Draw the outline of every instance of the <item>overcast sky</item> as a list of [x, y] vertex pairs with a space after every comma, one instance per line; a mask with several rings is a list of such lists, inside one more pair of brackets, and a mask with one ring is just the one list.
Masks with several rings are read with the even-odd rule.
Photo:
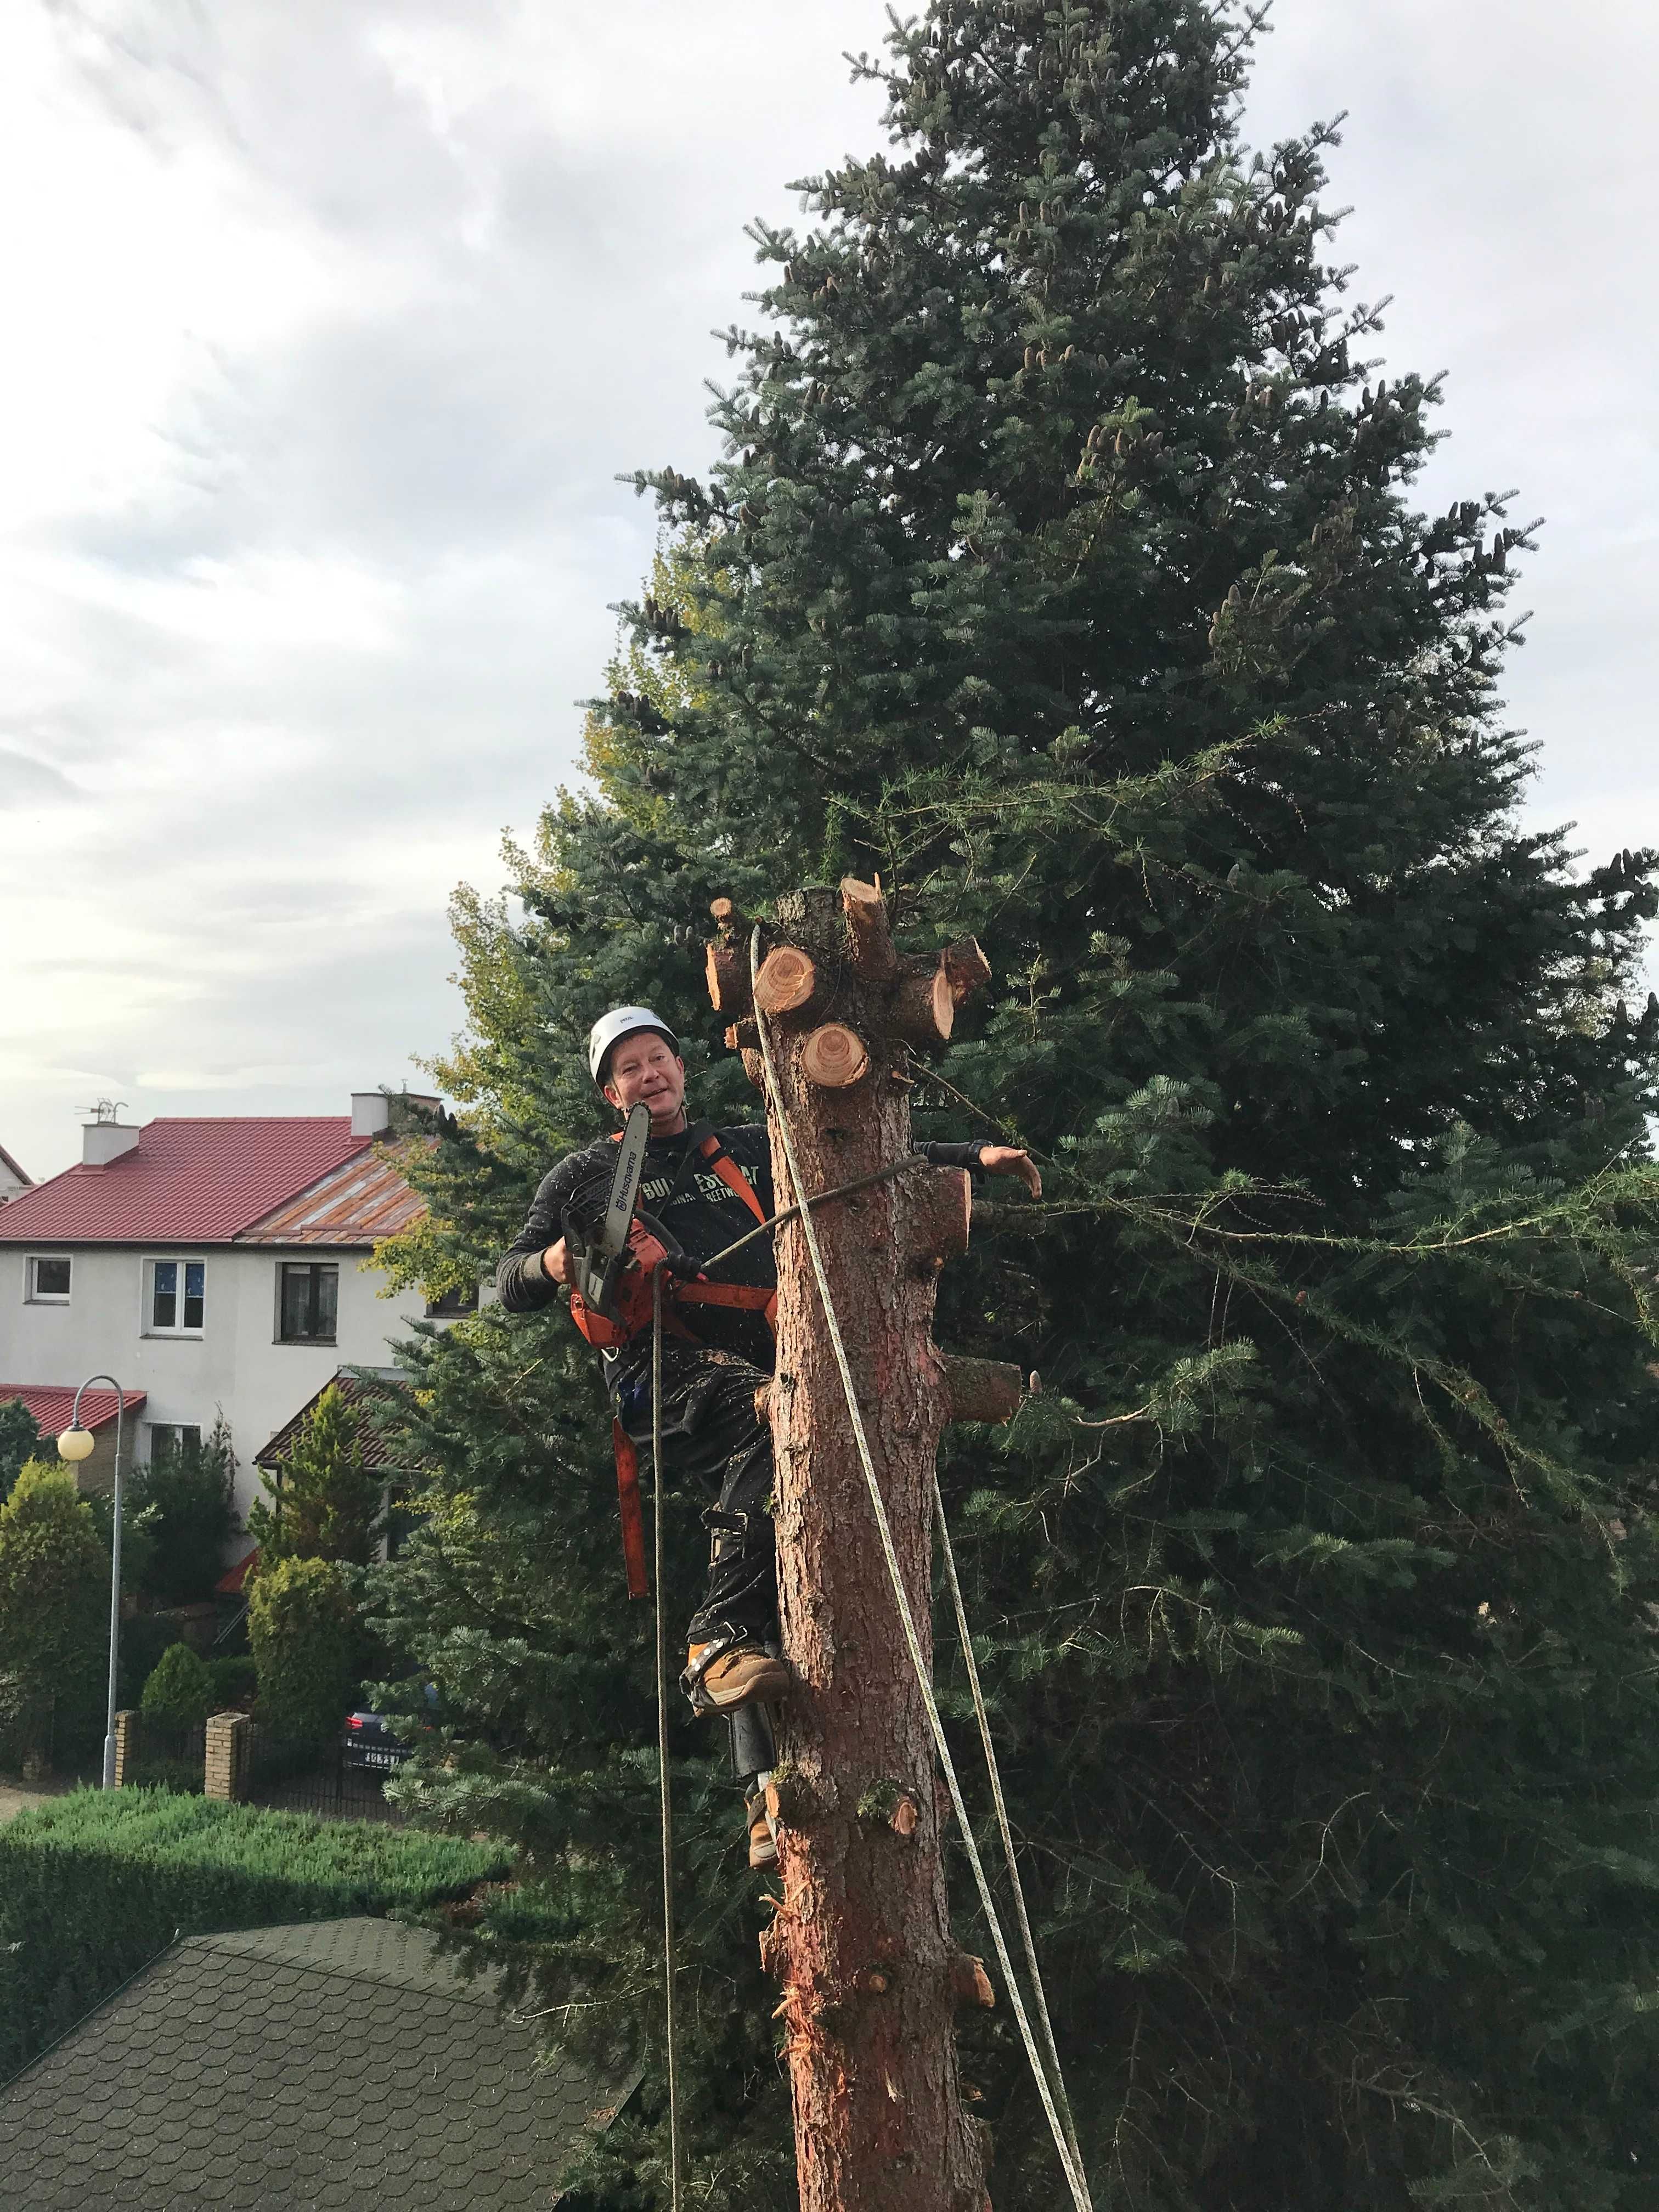
[[[755, 274], [744, 221], [794, 215], [786, 181], [876, 139], [876, 100], [848, 86], [842, 51], [879, 40], [878, 0], [13, 0], [0, 35], [0, 228], [7, 311], [0, 398], [0, 1141], [38, 1177], [78, 1157], [82, 1110], [101, 1094], [154, 1114], [343, 1111], [349, 1090], [408, 1079], [459, 1024], [444, 906], [457, 879], [496, 888], [501, 830], [526, 830], [571, 767], [582, 698], [598, 690], [615, 618], [650, 556], [654, 520], [614, 478], [635, 465], [707, 462], [704, 379], [726, 373], [709, 330], [738, 316]], [[1391, 367], [1450, 371], [1427, 503], [1517, 485], [1516, 519], [1549, 518], [1516, 604], [1537, 611], [1508, 696], [1543, 750], [1534, 813], [1577, 822], [1593, 854], [1659, 839], [1659, 775], [1650, 738], [1656, 553], [1656, 15], [1633, 0], [1583, 0], [1570, 21], [1543, 0], [1279, 0], [1249, 112], [1257, 143], [1347, 108], [1330, 201], [1355, 205], [1341, 243], [1360, 298], [1395, 295], [1382, 346]]]

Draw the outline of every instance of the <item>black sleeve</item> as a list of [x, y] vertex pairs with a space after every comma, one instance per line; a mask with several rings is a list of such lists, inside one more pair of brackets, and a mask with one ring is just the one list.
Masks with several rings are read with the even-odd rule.
[[574, 1205], [579, 1206], [591, 1188], [607, 1188], [613, 1160], [592, 1150], [569, 1156], [542, 1178], [522, 1229], [497, 1265], [495, 1282], [501, 1304], [510, 1312], [523, 1313], [547, 1307], [558, 1300], [562, 1286], [544, 1273], [541, 1254], [563, 1235], [563, 1214]]
[[980, 1169], [982, 1154], [989, 1139], [974, 1139], [961, 1143], [924, 1141], [913, 1141], [912, 1152], [931, 1164], [944, 1167], [963, 1168], [976, 1173]]

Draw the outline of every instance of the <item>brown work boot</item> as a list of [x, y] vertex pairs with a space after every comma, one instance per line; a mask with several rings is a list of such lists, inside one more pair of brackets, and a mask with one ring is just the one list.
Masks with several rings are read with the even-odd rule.
[[749, 1847], [748, 1863], [751, 1869], [765, 1869], [775, 1864], [778, 1856], [776, 1845], [767, 1815], [764, 1792], [757, 1792], [745, 1799]]
[[744, 1641], [732, 1645], [700, 1668], [699, 1656], [709, 1647], [704, 1643], [690, 1645], [685, 1680], [696, 1711], [727, 1712], [750, 1703], [771, 1701], [786, 1696], [792, 1682], [787, 1668], [757, 1643]]

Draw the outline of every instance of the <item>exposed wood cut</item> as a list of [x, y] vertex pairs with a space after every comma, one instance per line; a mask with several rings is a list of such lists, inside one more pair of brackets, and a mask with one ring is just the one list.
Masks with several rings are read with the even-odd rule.
[[811, 957], [795, 946], [780, 945], [769, 953], [754, 981], [754, 994], [760, 1011], [770, 1018], [798, 1011], [810, 1000], [817, 987], [817, 968]]
[[892, 1018], [895, 1028], [904, 1041], [927, 1054], [949, 1041], [954, 1024], [956, 1005], [948, 977], [942, 966], [905, 963], [893, 1006]]
[[884, 981], [897, 972], [898, 957], [891, 943], [885, 903], [877, 885], [850, 877], [842, 879], [839, 892], [848, 927], [853, 968], [864, 981], [877, 983]]
[[861, 1038], [846, 1024], [832, 1023], [822, 1025], [808, 1036], [801, 1049], [801, 1068], [807, 1079], [822, 1089], [846, 1089], [860, 1081], [869, 1067], [869, 1053]]

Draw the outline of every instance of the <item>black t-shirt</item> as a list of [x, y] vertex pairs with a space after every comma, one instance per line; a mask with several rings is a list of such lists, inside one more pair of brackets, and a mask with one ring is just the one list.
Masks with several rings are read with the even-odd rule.
[[[637, 1201], [639, 1211], [657, 1217], [692, 1258], [705, 1261], [757, 1225], [755, 1215], [740, 1196], [714, 1175], [712, 1161], [699, 1156], [699, 1146], [711, 1133], [752, 1188], [766, 1217], [775, 1212], [769, 1136], [764, 1125], [740, 1125], [714, 1131], [704, 1122], [676, 1135], [650, 1137]], [[590, 1236], [603, 1216], [617, 1155], [614, 1142], [604, 1140], [562, 1159], [542, 1180], [520, 1235], [498, 1264], [495, 1286], [509, 1311], [526, 1312], [552, 1304], [562, 1289], [543, 1269], [540, 1255], [563, 1235], [566, 1212]], [[760, 1311], [702, 1305], [694, 1313], [697, 1337], [713, 1348], [732, 1352], [769, 1371], [774, 1360], [771, 1329]], [[718, 1270], [719, 1281], [775, 1287], [775, 1270], [772, 1237], [757, 1237]], [[975, 1140], [966, 1144], [918, 1143], [913, 1150], [934, 1165], [976, 1168], [982, 1146]]]

